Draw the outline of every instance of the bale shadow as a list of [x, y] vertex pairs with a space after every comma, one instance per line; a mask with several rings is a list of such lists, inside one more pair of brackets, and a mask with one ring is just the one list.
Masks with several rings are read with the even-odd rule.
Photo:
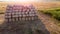
[[50, 33], [46, 28], [44, 24], [42, 23], [40, 19], [36, 20], [30, 21], [19, 21], [11, 22], [13, 21], [9, 22], [4, 22], [0, 27], [0, 34], [50, 34]]

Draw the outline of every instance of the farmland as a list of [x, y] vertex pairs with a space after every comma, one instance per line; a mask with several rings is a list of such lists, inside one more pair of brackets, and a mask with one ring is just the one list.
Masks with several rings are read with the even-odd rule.
[[[55, 3], [56, 2], [52, 3], [33, 3], [33, 4], [37, 9], [40, 14], [38, 15], [39, 17], [46, 26], [49, 31], [52, 32], [52, 31], [58, 33], [59, 33], [60, 32], [59, 29], [60, 31], [59, 26], [60, 28], [60, 21], [59, 23], [60, 19], [60, 6], [59, 2]], [[2, 3], [0, 4], [4, 6], [0, 6], [1, 7], [0, 10], [0, 23], [1, 25], [4, 20], [4, 16], [6, 9], [7, 3], [3, 3], [5, 2]], [[41, 13], [42, 13], [42, 14], [41, 15]], [[47, 15], [47, 16], [46, 17], [46, 15]], [[55, 28], [56, 28], [56, 29], [55, 30]], [[59, 31], [59, 32], [58, 32], [58, 31]]]

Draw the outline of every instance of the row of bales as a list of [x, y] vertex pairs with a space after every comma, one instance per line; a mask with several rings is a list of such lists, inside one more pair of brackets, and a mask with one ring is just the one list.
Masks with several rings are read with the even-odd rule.
[[8, 5], [6, 9], [5, 15], [6, 21], [19, 21], [24, 20], [22, 21], [26, 20], [24, 21], [30, 20], [34, 20], [38, 19], [36, 12], [36, 10], [34, 6], [32, 5], [25, 5], [27, 6], [21, 5]]

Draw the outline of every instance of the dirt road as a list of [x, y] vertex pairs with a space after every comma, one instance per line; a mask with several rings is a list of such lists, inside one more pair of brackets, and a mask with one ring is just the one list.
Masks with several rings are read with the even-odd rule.
[[2, 24], [4, 20], [4, 14], [0, 14], [0, 24]]
[[50, 34], [60, 34], [60, 27], [53, 23], [57, 22], [50, 19], [52, 18], [50, 17], [49, 16], [42, 13], [38, 13], [40, 14], [38, 15], [41, 20], [45, 25], [47, 29], [52, 33]]

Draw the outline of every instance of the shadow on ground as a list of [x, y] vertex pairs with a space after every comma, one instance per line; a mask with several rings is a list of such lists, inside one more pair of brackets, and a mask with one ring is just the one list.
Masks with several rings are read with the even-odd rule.
[[29, 21], [19, 21], [11, 22], [13, 21], [9, 22], [4, 22], [0, 27], [0, 34], [50, 34], [50, 32], [46, 29], [44, 24], [42, 23], [40, 19], [39, 20]]

